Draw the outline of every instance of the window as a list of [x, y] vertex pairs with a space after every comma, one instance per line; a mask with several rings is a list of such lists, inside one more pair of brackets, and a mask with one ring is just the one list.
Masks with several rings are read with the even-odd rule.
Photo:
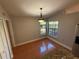
[[43, 35], [41, 36], [46, 35], [46, 22], [44, 21], [45, 22], [40, 22], [40, 34]]
[[58, 34], [58, 21], [49, 21], [48, 25], [49, 23], [48, 31], [48, 35], [53, 37], [57, 38]]

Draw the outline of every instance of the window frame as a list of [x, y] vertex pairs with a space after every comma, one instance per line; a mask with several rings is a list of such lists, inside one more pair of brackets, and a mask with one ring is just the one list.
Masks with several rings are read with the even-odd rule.
[[41, 29], [41, 22], [40, 25], [40, 36], [46, 36], [47, 34], [47, 23], [48, 22], [44, 21], [46, 24], [44, 25], [45, 27], [45, 34], [42, 34], [41, 31], [42, 27]]
[[[48, 35], [49, 36], [56, 39], [57, 37], [58, 39], [58, 35], [59, 25], [59, 21], [57, 20], [49, 20], [48, 23], [48, 33], [47, 31]], [[52, 35], [49, 34], [49, 29], [50, 31], [49, 25], [50, 27], [49, 23], [50, 21], [54, 21], [52, 22], [57, 21], [58, 23], [57, 35], [56, 36]], [[55, 31], [54, 30], [54, 32], [55, 32]]]

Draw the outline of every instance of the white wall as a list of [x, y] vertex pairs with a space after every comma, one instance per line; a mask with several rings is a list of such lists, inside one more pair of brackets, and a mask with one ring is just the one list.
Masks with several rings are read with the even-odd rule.
[[24, 42], [36, 39], [40, 37], [40, 28], [39, 24], [37, 20], [31, 17], [11, 17], [12, 21], [13, 28], [14, 32], [14, 37], [16, 45], [19, 44], [24, 43]]
[[59, 13], [54, 16], [52, 16], [51, 20], [58, 20], [59, 22], [59, 27], [58, 34], [58, 38], [56, 40], [64, 44], [65, 45], [66, 45], [71, 48], [72, 48], [75, 38], [75, 32], [76, 24], [78, 23], [79, 17], [79, 13], [69, 14]]

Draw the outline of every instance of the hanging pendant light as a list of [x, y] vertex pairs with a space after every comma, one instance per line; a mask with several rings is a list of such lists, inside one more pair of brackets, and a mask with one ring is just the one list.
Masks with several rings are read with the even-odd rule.
[[44, 19], [42, 13], [42, 8], [40, 8], [40, 12], [41, 10], [40, 15], [40, 19], [39, 17], [38, 22], [44, 22]]

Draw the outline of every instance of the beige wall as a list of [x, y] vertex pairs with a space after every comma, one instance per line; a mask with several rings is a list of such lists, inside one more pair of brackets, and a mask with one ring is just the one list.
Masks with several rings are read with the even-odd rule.
[[4, 9], [5, 8], [2, 8], [1, 4], [0, 7], [0, 18], [1, 18], [5, 20], [9, 20], [9, 17], [7, 13]]
[[[10, 17], [12, 18], [12, 22], [14, 33], [15, 39], [15, 43], [18, 44], [31, 40], [38, 38], [40, 36], [39, 32], [40, 34], [40, 29], [39, 24], [36, 19], [35, 19], [31, 17]], [[58, 34], [59, 32], [58, 37], [59, 38], [55, 39], [62, 43], [70, 47], [72, 47], [75, 39], [75, 32], [76, 24], [79, 23], [78, 18], [79, 20], [79, 13], [69, 14], [58, 13], [57, 15], [51, 17], [53, 18], [50, 19], [54, 20], [55, 20], [55, 19], [59, 21], [59, 29]]]
[[75, 38], [75, 32], [76, 24], [78, 23], [79, 17], [79, 13], [70, 14], [66, 14], [62, 13], [63, 14], [60, 13], [58, 14], [54, 16], [52, 16], [54, 17], [50, 19], [54, 20], [55, 20], [55, 19], [59, 21], [59, 27], [58, 34], [58, 38], [56, 40], [71, 48], [73, 45]]
[[39, 24], [37, 20], [31, 17], [11, 17], [12, 21], [13, 28], [14, 32], [15, 43], [18, 44], [31, 40], [33, 40], [39, 38], [40, 34], [40, 29]]

